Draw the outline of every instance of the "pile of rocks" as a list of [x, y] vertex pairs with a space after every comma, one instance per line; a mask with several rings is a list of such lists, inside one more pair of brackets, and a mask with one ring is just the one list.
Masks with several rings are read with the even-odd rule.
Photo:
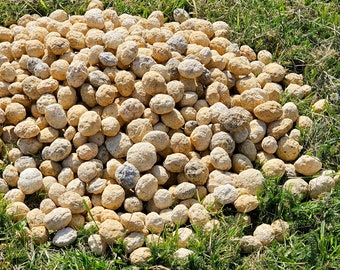
[[[4, 157], [8, 162], [0, 180], [0, 191], [10, 203], [7, 211], [15, 220], [26, 219], [29, 233], [37, 244], [51, 240], [55, 246], [65, 246], [75, 242], [78, 228], [98, 227], [98, 233], [90, 236], [88, 242], [90, 249], [97, 254], [103, 254], [108, 246], [122, 238], [132, 263], [140, 263], [152, 256], [148, 245], [162, 240], [160, 236], [165, 226], [179, 225], [178, 258], [190, 253], [186, 248], [193, 231], [185, 226], [190, 224], [209, 231], [220, 222], [211, 218], [211, 213], [230, 203], [241, 213], [247, 213], [257, 208], [259, 203], [256, 194], [262, 189], [265, 178], [289, 176], [283, 187], [297, 196], [316, 198], [324, 192], [329, 192], [336, 182], [331, 176], [323, 175], [306, 182], [302, 177], [317, 174], [323, 167], [317, 158], [300, 154], [302, 148], [299, 144], [300, 129], [312, 127], [313, 121], [305, 116], [300, 116], [296, 104], [289, 102], [281, 106], [279, 99], [283, 92], [301, 99], [310, 93], [311, 87], [303, 84], [303, 76], [287, 72], [280, 64], [273, 62], [271, 53], [263, 50], [256, 54], [248, 45], [239, 46], [229, 41], [230, 27], [223, 21], [212, 22], [190, 17], [184, 10], [178, 9], [174, 12], [175, 22], [164, 23], [163, 13], [155, 10], [147, 19], [126, 14], [118, 15], [114, 9], [104, 9], [100, 2], [92, 1], [85, 15], [68, 15], [64, 10], [56, 10], [47, 17], [25, 15], [9, 28], [0, 27], [0, 106], [1, 138], [8, 151]], [[255, 230], [253, 237], [242, 239], [246, 251], [282, 238], [282, 229], [288, 225], [281, 220], [272, 225], [265, 224]], [[25, 203], [25, 198], [42, 190], [47, 193], [38, 208], [30, 209]], [[262, 165], [262, 170], [254, 169], [254, 162]], [[263, 228], [270, 226], [270, 234], [263, 233]]]

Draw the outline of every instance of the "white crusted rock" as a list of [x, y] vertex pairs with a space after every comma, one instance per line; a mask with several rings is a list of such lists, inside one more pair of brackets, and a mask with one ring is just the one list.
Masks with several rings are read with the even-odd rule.
[[55, 235], [52, 240], [52, 244], [58, 247], [61, 247], [68, 246], [74, 242], [77, 238], [77, 231], [71, 228], [71, 227], [67, 227], [58, 231]]
[[223, 205], [232, 203], [237, 199], [238, 195], [237, 189], [233, 186], [229, 184], [224, 184], [226, 185], [221, 185], [215, 188], [213, 193], [214, 195], [214, 196], [218, 202], [219, 203]]
[[18, 181], [18, 187], [23, 193], [28, 194], [32, 194], [37, 191], [41, 189], [43, 186], [43, 177], [40, 171], [36, 168], [28, 168], [23, 171], [20, 174]]

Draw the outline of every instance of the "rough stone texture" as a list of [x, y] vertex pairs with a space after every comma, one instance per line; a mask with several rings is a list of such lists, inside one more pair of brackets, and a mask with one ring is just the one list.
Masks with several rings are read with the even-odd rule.
[[211, 129], [206, 125], [202, 125], [197, 127], [196, 127], [191, 134], [190, 137], [191, 142], [197, 151], [202, 151], [206, 150], [209, 146], [212, 135], [213, 135]]
[[101, 201], [102, 205], [106, 208], [114, 210], [118, 209], [123, 203], [125, 198], [125, 192], [123, 188], [119, 185], [113, 184], [109, 184], [104, 190], [102, 194]]
[[40, 206], [39, 206], [41, 211], [46, 214], [50, 212], [54, 209], [56, 208], [56, 204], [49, 198], [48, 198], [41, 200]]
[[278, 102], [274, 101], [268, 101], [261, 104], [260, 104], [254, 108], [254, 113], [256, 117], [260, 120], [264, 121], [266, 123], [270, 123], [274, 121], [279, 119], [282, 115], [283, 113], [281, 105]]
[[282, 160], [274, 158], [274, 159], [269, 160], [263, 164], [265, 165], [262, 166], [262, 170], [265, 176], [268, 177], [273, 178], [277, 177], [280, 178], [285, 174], [285, 170], [286, 170], [285, 164]]
[[170, 172], [178, 173], [183, 171], [186, 165], [189, 161], [188, 157], [185, 155], [181, 153], [176, 153], [168, 155], [167, 155], [163, 163], [164, 168]]
[[185, 182], [183, 182], [176, 186], [174, 190], [173, 189], [173, 194], [176, 199], [183, 200], [191, 198], [195, 195], [196, 191], [196, 185], [191, 183]]
[[309, 191], [309, 195], [312, 199], [316, 199], [322, 195], [322, 194], [330, 192], [335, 185], [336, 184], [334, 179], [332, 177], [328, 176], [319, 176], [309, 181], [308, 187]]
[[67, 123], [67, 119], [66, 114], [63, 108], [60, 104], [51, 104], [45, 107], [45, 116], [46, 120], [50, 126], [56, 129], [61, 129], [65, 127]]
[[259, 239], [263, 246], [269, 246], [271, 243], [275, 238], [275, 233], [271, 225], [267, 224], [262, 224], [258, 226], [257, 226], [253, 234], [255, 238]]
[[224, 184], [226, 185], [221, 185], [215, 188], [213, 194], [216, 199], [218, 202], [219, 203], [223, 205], [232, 203], [237, 199], [238, 195], [237, 189], [231, 185], [229, 184]]
[[265, 179], [262, 174], [259, 170], [254, 169], [250, 168], [252, 169], [247, 169], [239, 173], [238, 177], [236, 179], [235, 185], [238, 187], [246, 189], [250, 194], [255, 195], [260, 191], [263, 189], [263, 184], [265, 180]]
[[78, 168], [77, 173], [79, 179], [86, 183], [88, 183], [96, 177], [98, 176], [98, 173], [96, 163], [92, 161], [85, 161], [87, 162], [83, 162]]
[[67, 140], [62, 138], [58, 138], [52, 142], [50, 146], [45, 146], [42, 152], [42, 155], [44, 159], [49, 159], [53, 161], [57, 162], [61, 161], [67, 157], [68, 157], [72, 150], [72, 146], [70, 142], [70, 141]]
[[235, 182], [231, 173], [227, 172], [226, 173], [222, 173], [218, 171], [215, 170], [210, 173], [209, 176], [206, 186], [206, 187], [210, 193], [212, 193], [216, 187], [220, 186], [221, 185], [230, 184], [234, 186], [235, 186]]
[[246, 253], [251, 253], [258, 250], [262, 247], [262, 245], [261, 241], [257, 238], [253, 236], [249, 235], [245, 236], [243, 236], [240, 241], [241, 247], [243, 252]]
[[293, 126], [293, 122], [291, 119], [287, 118], [283, 118], [270, 123], [268, 126], [267, 133], [267, 135], [271, 136], [278, 140], [280, 138], [287, 134], [289, 130], [291, 130]]
[[100, 256], [105, 254], [107, 247], [107, 245], [103, 238], [98, 234], [93, 234], [89, 236], [88, 240], [88, 244], [90, 248], [91, 251], [97, 255]]
[[204, 207], [204, 206], [198, 203], [194, 203], [189, 209], [188, 212], [188, 216], [191, 224], [195, 226], [203, 226], [210, 220], [210, 216], [208, 212]]
[[215, 169], [228, 171], [232, 166], [230, 157], [229, 156], [227, 152], [221, 147], [215, 147], [210, 153], [210, 161], [212, 165], [213, 165]]
[[77, 231], [69, 227], [67, 227], [58, 231], [55, 235], [52, 240], [52, 244], [58, 247], [62, 247], [67, 246], [71, 244], [76, 240], [77, 236]]
[[299, 115], [299, 112], [297, 107], [295, 103], [291, 102], [286, 102], [282, 107], [283, 115], [282, 113], [282, 118], [288, 118], [292, 120], [294, 122], [298, 119]]
[[8, 192], [9, 191], [9, 187], [7, 183], [4, 179], [0, 178], [0, 194], [4, 194]]
[[26, 218], [28, 224], [30, 228], [32, 228], [38, 226], [44, 226], [44, 219], [45, 215], [40, 209], [36, 208], [33, 209], [27, 213]]
[[156, 148], [150, 143], [144, 142], [139, 142], [141, 143], [137, 143], [130, 147], [127, 153], [127, 161], [132, 164], [141, 172], [146, 171], [151, 169], [156, 162], [157, 160]]
[[135, 212], [139, 212], [142, 211], [143, 207], [143, 202], [139, 199], [136, 197], [132, 196], [125, 199], [124, 204], [124, 208], [127, 212], [131, 213]]
[[152, 233], [153, 233], [157, 234], [162, 232], [164, 228], [164, 221], [160, 215], [154, 212], [152, 212], [146, 215], [145, 222], [146, 228]]
[[109, 245], [115, 244], [118, 239], [122, 239], [124, 235], [124, 228], [122, 224], [119, 221], [115, 220], [107, 219], [99, 225], [99, 235], [103, 238], [105, 242]]
[[241, 195], [234, 201], [234, 205], [238, 212], [245, 213], [251, 212], [252, 211], [258, 207], [259, 203], [256, 197], [252, 195]]
[[232, 157], [232, 166], [233, 170], [237, 173], [239, 173], [245, 170], [253, 168], [253, 166], [249, 158], [242, 154], [234, 154]]
[[248, 59], [244, 57], [234, 57], [229, 60], [228, 67], [229, 71], [236, 75], [248, 75], [251, 71], [251, 67]]
[[272, 229], [274, 230], [275, 238], [278, 242], [282, 243], [286, 237], [288, 237], [290, 233], [289, 226], [289, 224], [283, 220], [281, 219], [277, 219], [279, 220], [275, 220], [271, 225]]
[[149, 119], [145, 119], [140, 118], [132, 120], [130, 123], [129, 122], [126, 128], [126, 132], [129, 137], [132, 141], [132, 142], [137, 143], [141, 142], [144, 136], [149, 132], [153, 130], [151, 122]]
[[189, 240], [193, 238], [194, 236], [194, 232], [189, 228], [179, 228], [177, 232], [178, 238], [177, 242], [177, 246], [180, 248], [186, 248], [189, 244]]
[[35, 243], [38, 245], [40, 245], [47, 242], [49, 239], [49, 234], [47, 228], [44, 226], [37, 226], [32, 228], [31, 229], [31, 235], [33, 239], [34, 243]]
[[86, 209], [84, 204], [83, 202], [83, 198], [77, 193], [72, 191], [68, 191], [64, 193], [58, 198], [58, 202], [60, 206], [66, 208], [70, 209], [72, 214], [79, 214], [85, 212]]
[[80, 116], [78, 126], [78, 130], [82, 136], [90, 136], [94, 135], [100, 130], [101, 126], [101, 121], [100, 117], [96, 112], [92, 111], [89, 111], [85, 112]]
[[124, 164], [118, 166], [115, 172], [115, 178], [120, 185], [124, 188], [126, 189], [130, 189], [134, 188], [140, 176], [138, 169], [132, 164], [128, 163], [124, 163]]
[[194, 158], [193, 158], [185, 165], [184, 169], [184, 173], [187, 179], [192, 183], [196, 185], [203, 185], [205, 184], [207, 180], [209, 175], [209, 171], [207, 167], [200, 159]]
[[240, 144], [239, 144], [237, 148], [238, 152], [244, 155], [252, 161], [255, 161], [257, 153], [256, 145], [250, 140], [246, 139], [248, 140], [246, 140]]
[[[261, 112], [266, 111], [271, 113], [273, 112], [274, 113], [272, 117], [278, 119], [281, 115], [276, 118], [276, 117], [275, 117], [277, 113], [276, 109], [273, 110], [272, 106], [267, 106], [271, 103], [268, 104], [269, 96], [267, 92], [261, 88], [255, 87], [253, 87], [248, 90], [244, 90], [241, 94], [240, 98], [241, 100], [241, 106], [250, 112], [254, 113], [257, 117], [257, 115], [259, 111]], [[259, 119], [265, 121], [259, 117], [258, 117]], [[263, 115], [265, 113], [263, 113], [259, 115]], [[255, 112], [255, 108], [257, 108], [256, 110]]]
[[175, 224], [177, 224], [181, 225], [186, 223], [188, 219], [188, 209], [185, 205], [181, 204], [177, 204], [173, 209], [171, 215], [172, 222]]
[[19, 189], [15, 188], [13, 188], [9, 190], [5, 193], [4, 200], [6, 200], [10, 202], [24, 202], [25, 198], [25, 194]]
[[18, 202], [13, 202], [9, 204], [6, 210], [6, 214], [10, 215], [14, 221], [19, 221], [24, 219], [29, 211], [30, 211], [28, 207], [22, 202], [20, 202], [16, 201]]
[[154, 130], [149, 132], [143, 137], [142, 142], [146, 142], [150, 143], [155, 147], [157, 152], [160, 151], [164, 150], [168, 147], [170, 143], [170, 139], [167, 133], [163, 131], [160, 131]]
[[188, 259], [189, 256], [195, 253], [191, 250], [184, 248], [180, 248], [174, 253], [174, 257], [178, 259]]
[[28, 194], [32, 194], [37, 191], [41, 189], [43, 186], [43, 177], [40, 171], [36, 168], [28, 168], [21, 172], [17, 183], [18, 187], [23, 193]]
[[[169, 190], [165, 189], [158, 189], [155, 194], [154, 193], [153, 199], [155, 206], [159, 209], [165, 209], [171, 206], [173, 202], [172, 194]], [[196, 188], [195, 189], [196, 191]]]
[[145, 225], [143, 221], [137, 214], [133, 213], [132, 214], [128, 213], [125, 213], [120, 216], [120, 220], [125, 229], [129, 231], [130, 232], [141, 232], [144, 228]]
[[303, 155], [297, 159], [294, 164], [295, 170], [299, 173], [306, 176], [310, 176], [317, 173], [321, 169], [322, 165], [322, 164], [318, 158], [313, 156], [305, 155]]
[[19, 123], [15, 126], [14, 131], [17, 136], [21, 138], [32, 138], [36, 136], [40, 133], [40, 129], [39, 128], [36, 124], [34, 120], [30, 118], [27, 118], [27, 119]]
[[46, 227], [49, 231], [57, 231], [66, 227], [70, 222], [72, 218], [72, 214], [70, 209], [66, 208], [58, 207], [47, 214], [45, 215], [44, 220]]
[[261, 146], [264, 151], [269, 154], [274, 154], [276, 151], [278, 147], [278, 146], [277, 142], [275, 138], [271, 136], [264, 137], [261, 143]]
[[286, 136], [284, 137], [282, 137], [278, 142], [278, 148], [276, 154], [281, 160], [286, 161], [295, 161], [299, 154], [302, 149], [302, 145], [301, 147], [298, 142], [293, 139], [290, 138]]
[[132, 264], [137, 265], [145, 263], [149, 260], [152, 256], [151, 250], [147, 247], [141, 247], [139, 248], [138, 248], [131, 253], [129, 258]]
[[256, 119], [250, 121], [249, 126], [250, 129], [249, 134], [249, 138], [254, 144], [258, 143], [265, 137], [267, 129], [267, 127], [266, 123], [260, 120]]
[[110, 137], [105, 141], [105, 145], [110, 154], [115, 158], [121, 158], [126, 157], [126, 155], [129, 149], [132, 145], [132, 143], [130, 139], [125, 133], [119, 132], [116, 136], [112, 137]]
[[283, 80], [285, 76], [286, 73], [284, 67], [276, 63], [269, 63], [264, 67], [263, 71], [269, 74], [271, 78], [272, 82], [279, 82]]
[[229, 131], [233, 131], [241, 129], [245, 127], [252, 120], [252, 116], [251, 115], [248, 111], [241, 107], [237, 106], [233, 107], [233, 108], [226, 110], [222, 112], [221, 113], [219, 117], [219, 121], [224, 128]]
[[186, 59], [179, 64], [178, 69], [180, 75], [186, 78], [193, 79], [198, 77], [203, 73], [203, 69], [204, 67], [199, 61], [192, 59]]
[[169, 95], [163, 94], [158, 94], [151, 98], [151, 99], [149, 104], [150, 108], [154, 113], [159, 114], [164, 114], [169, 113], [173, 110], [175, 106], [175, 102], [173, 98]]
[[142, 247], [144, 243], [144, 235], [141, 233], [137, 232], [133, 232], [125, 237], [123, 242], [125, 251], [129, 254], [138, 248]]
[[158, 188], [158, 180], [151, 174], [145, 174], [138, 180], [136, 185], [135, 188], [136, 195], [140, 200], [144, 201], [148, 201], [152, 199]]
[[291, 193], [295, 198], [303, 200], [307, 195], [308, 193], [308, 183], [301, 178], [291, 178], [286, 181], [283, 186], [283, 189]]

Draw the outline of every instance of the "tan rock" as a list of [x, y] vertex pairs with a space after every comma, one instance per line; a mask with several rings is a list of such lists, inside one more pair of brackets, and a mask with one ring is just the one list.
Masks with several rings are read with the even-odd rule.
[[297, 158], [299, 154], [302, 149], [302, 145], [301, 147], [298, 142], [286, 136], [284, 137], [282, 137], [278, 142], [278, 148], [276, 154], [278, 157], [284, 161], [293, 161]]
[[275, 238], [275, 233], [271, 225], [267, 224], [262, 224], [258, 226], [257, 226], [253, 234], [255, 238], [259, 239], [262, 245], [265, 246], [269, 246], [271, 243]]
[[127, 230], [130, 232], [142, 232], [144, 228], [145, 225], [143, 221], [139, 216], [134, 213], [130, 214], [131, 213], [125, 213], [121, 215], [120, 216], [120, 221], [125, 228]]
[[115, 244], [117, 240], [122, 239], [123, 239], [124, 235], [124, 228], [122, 224], [119, 221], [115, 220], [107, 219], [99, 225], [99, 235], [103, 238], [105, 242], [109, 245]]
[[330, 192], [335, 185], [336, 184], [334, 179], [332, 177], [328, 176], [319, 176], [309, 181], [308, 187], [309, 191], [309, 195], [312, 199], [316, 199], [325, 193], [326, 193]]
[[79, 214], [85, 212], [86, 209], [84, 204], [83, 202], [83, 198], [77, 193], [72, 191], [68, 191], [64, 193], [58, 198], [58, 202], [60, 206], [66, 208], [70, 209], [72, 214]]
[[49, 234], [47, 228], [44, 226], [36, 226], [32, 228], [31, 229], [31, 233], [34, 243], [39, 244], [37, 245], [43, 244], [47, 242], [49, 238]]
[[286, 237], [288, 237], [290, 233], [289, 226], [289, 224], [283, 220], [281, 219], [277, 219], [279, 220], [275, 220], [271, 225], [272, 229], [274, 230], [275, 238], [278, 242], [282, 243]]
[[319, 159], [313, 156], [305, 155], [303, 155], [297, 159], [294, 164], [295, 170], [299, 173], [308, 176], [312, 175], [321, 170], [322, 164]]
[[152, 233], [156, 233], [154, 234], [160, 233], [163, 231], [164, 227], [164, 221], [162, 217], [158, 214], [156, 212], [152, 212], [146, 215], [145, 222], [146, 228]]
[[130, 147], [127, 153], [127, 161], [132, 164], [141, 172], [151, 169], [156, 162], [157, 160], [156, 148], [150, 143], [144, 142], [139, 142], [141, 143], [137, 143]]
[[263, 164], [265, 165], [262, 166], [262, 170], [265, 176], [272, 178], [276, 177], [280, 178], [285, 174], [285, 170], [286, 170], [285, 164], [282, 160], [274, 158], [274, 159], [269, 160]]
[[141, 247], [139, 248], [138, 248], [131, 253], [129, 258], [132, 264], [137, 265], [145, 263], [152, 257], [152, 253], [150, 249], [147, 247]]
[[257, 238], [253, 236], [249, 235], [245, 236], [243, 236], [240, 241], [241, 247], [243, 252], [246, 253], [251, 253], [258, 250], [262, 247], [262, 245], [261, 241]]
[[144, 201], [148, 201], [152, 199], [158, 188], [158, 180], [151, 174], [145, 174], [138, 180], [136, 185], [135, 188], [136, 195], [140, 200]]
[[258, 207], [259, 203], [256, 197], [252, 195], [241, 195], [234, 201], [234, 205], [238, 212], [245, 213], [251, 212], [252, 211]]
[[66, 227], [70, 222], [72, 218], [71, 210], [67, 208], [59, 207], [46, 214], [44, 218], [44, 222], [46, 227], [49, 231], [56, 231]]
[[210, 216], [208, 212], [204, 207], [204, 206], [198, 203], [195, 203], [190, 207], [188, 211], [188, 215], [190, 222], [193, 226], [203, 226], [210, 220]]
[[265, 179], [260, 171], [252, 168], [241, 171], [236, 179], [235, 184], [238, 187], [246, 189], [250, 194], [255, 195], [260, 191], [263, 189], [263, 184], [265, 180]]
[[19, 221], [24, 219], [29, 211], [30, 211], [26, 204], [22, 202], [17, 201], [9, 204], [6, 210], [6, 214], [7, 214], [12, 217], [13, 220], [15, 221]]
[[289, 192], [296, 198], [301, 200], [305, 198], [307, 196], [308, 192], [308, 183], [301, 178], [291, 178], [286, 181], [283, 186], [283, 189]]
[[125, 192], [123, 188], [119, 185], [113, 184], [109, 184], [104, 190], [102, 194], [102, 205], [107, 208], [110, 209], [115, 210], [119, 208], [123, 203], [125, 198]]

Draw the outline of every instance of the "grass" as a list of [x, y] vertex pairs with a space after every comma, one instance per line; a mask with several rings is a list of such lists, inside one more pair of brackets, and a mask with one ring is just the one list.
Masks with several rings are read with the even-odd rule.
[[[340, 10], [338, 1], [286, 0], [240, 0], [220, 1], [188, 0], [149, 1], [131, 0], [104, 0], [104, 6], [116, 9], [118, 14], [127, 13], [146, 17], [155, 9], [163, 11], [167, 21], [172, 21], [172, 11], [178, 7], [187, 9], [192, 16], [207, 19], [211, 21], [224, 20], [232, 27], [231, 40], [241, 45], [246, 44], [258, 51], [264, 49], [271, 51], [275, 60], [285, 66], [289, 71], [303, 74], [305, 83], [312, 86], [312, 93], [303, 100], [293, 100], [289, 97], [283, 97], [282, 102], [293, 101], [298, 105], [300, 113], [311, 117], [314, 122], [313, 128], [302, 130], [301, 143], [304, 147], [303, 153], [314, 154], [322, 160], [324, 168], [340, 171], [340, 101], [330, 102], [323, 113], [314, 113], [310, 107], [317, 99], [329, 97], [333, 93], [340, 93]], [[331, 193], [316, 201], [305, 200], [299, 203], [281, 189], [283, 180], [275, 179], [267, 179], [264, 191], [259, 195], [260, 207], [251, 213], [252, 222], [251, 226], [246, 226], [234, 219], [235, 209], [226, 209], [215, 217], [221, 221], [221, 227], [208, 234], [203, 234], [201, 230], [195, 230], [195, 238], [190, 243], [188, 247], [196, 253], [185, 262], [173, 259], [176, 237], [169, 233], [164, 232], [165, 243], [152, 248], [153, 256], [150, 262], [141, 268], [147, 269], [153, 265], [161, 265], [174, 269], [340, 269], [340, 188], [338, 184]], [[0, 199], [0, 269], [135, 269], [129, 264], [121, 244], [112, 247], [106, 256], [98, 257], [88, 252], [86, 245], [87, 233], [81, 230], [76, 243], [69, 248], [58, 249], [47, 244], [39, 246], [34, 245], [25, 237], [24, 222], [13, 223], [5, 213], [6, 203]], [[26, 13], [46, 15], [59, 7], [71, 14], [83, 14], [89, 1], [43, 0], [29, 1], [0, 0], [1, 17], [0, 25], [9, 25]], [[282, 244], [275, 242], [269, 247], [250, 255], [242, 254], [236, 240], [244, 234], [250, 234], [256, 226], [264, 222], [268, 224], [279, 217], [290, 223], [292, 235]], [[45, 195], [39, 194], [29, 198], [33, 206]]]

